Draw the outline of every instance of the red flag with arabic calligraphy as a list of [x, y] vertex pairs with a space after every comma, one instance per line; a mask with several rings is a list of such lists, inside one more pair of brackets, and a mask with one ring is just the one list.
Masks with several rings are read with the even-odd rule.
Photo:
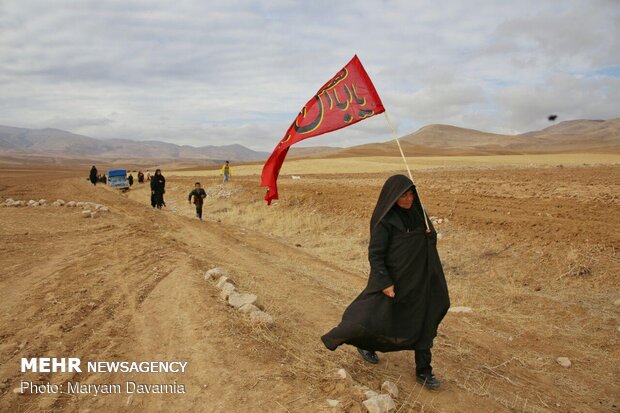
[[354, 56], [351, 61], [323, 86], [319, 90], [306, 104], [299, 113], [263, 167], [261, 178], [261, 185], [268, 187], [265, 199], [269, 205], [273, 199], [278, 199], [277, 180], [280, 170], [290, 146], [299, 141], [343, 128], [385, 111], [382, 103], [369, 77], [357, 56]]

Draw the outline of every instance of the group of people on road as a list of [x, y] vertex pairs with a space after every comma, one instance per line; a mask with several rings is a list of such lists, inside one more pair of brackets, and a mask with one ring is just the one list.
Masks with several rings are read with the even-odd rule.
[[[162, 209], [160, 208], [167, 206], [164, 199], [166, 180], [162, 174], [161, 169], [157, 169], [152, 177], [150, 171], [146, 169], [146, 173], [139, 170], [137, 174], [138, 184], [149, 182], [150, 186], [150, 201], [153, 208]], [[190, 193], [188, 199], [189, 203], [195, 205], [196, 211], [196, 217], [202, 221], [202, 211], [204, 200], [207, 196], [206, 191], [201, 186], [200, 182], [196, 182], [194, 188]], [[221, 167], [220, 174], [223, 178], [223, 183], [229, 182], [232, 176], [232, 169], [229, 161], [226, 161], [224, 165]], [[89, 179], [94, 186], [97, 182], [101, 182], [101, 177], [98, 173], [97, 168], [93, 165], [89, 174]], [[129, 173], [127, 180], [130, 187], [133, 186], [134, 180], [133, 174]]]
[[107, 178], [105, 174], [99, 174], [97, 168], [93, 165], [89, 173], [88, 181], [89, 180], [95, 187], [97, 183], [101, 183], [106, 184], [107, 182]]

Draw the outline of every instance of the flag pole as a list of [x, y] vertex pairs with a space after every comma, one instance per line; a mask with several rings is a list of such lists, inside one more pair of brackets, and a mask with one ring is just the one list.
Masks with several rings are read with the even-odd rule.
[[[384, 111], [385, 118], [389, 126], [393, 133], [393, 137], [397, 144], [402, 158], [407, 170], [410, 180], [414, 182], [411, 171], [401, 146], [396, 129], [391, 122], [387, 113], [387, 111]], [[426, 232], [429, 233], [430, 229], [426, 212], [421, 200], [419, 199], [422, 209], [424, 217], [426, 229]]]

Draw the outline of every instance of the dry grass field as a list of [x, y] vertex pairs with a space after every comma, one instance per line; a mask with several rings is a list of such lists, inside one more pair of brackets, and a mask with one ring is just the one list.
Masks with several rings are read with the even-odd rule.
[[[394, 172], [403, 173], [400, 158], [356, 158], [321, 160], [295, 160], [285, 163], [279, 185], [281, 199], [267, 208], [258, 179], [260, 165], [234, 165], [232, 182], [222, 186], [217, 171], [163, 171], [167, 178], [166, 207], [163, 211], [151, 210], [146, 185], [135, 185], [126, 195], [87, 183], [84, 170], [0, 169], [0, 198], [94, 201], [109, 206], [112, 212], [97, 219], [82, 219], [79, 211], [51, 206], [32, 208], [0, 208], [0, 235], [7, 241], [0, 248], [3, 270], [0, 276], [0, 386], [0, 411], [121, 411], [363, 412], [359, 385], [377, 390], [386, 378], [397, 382], [401, 393], [397, 400], [397, 412], [619, 412], [620, 408], [620, 160], [617, 155], [566, 154], [562, 155], [410, 158], [418, 189], [430, 216], [438, 217], [439, 246], [453, 306], [471, 306], [472, 313], [447, 313], [434, 346], [434, 369], [445, 384], [439, 392], [426, 391], [414, 382], [412, 352], [382, 353], [380, 365], [365, 364], [350, 346], [329, 353], [318, 338], [337, 323], [345, 307], [364, 287], [368, 273], [367, 250], [369, 218], [383, 181]], [[63, 382], [71, 378], [68, 374], [20, 374], [19, 357], [54, 354], [104, 360], [180, 359], [189, 361], [188, 373], [173, 378], [189, 387], [186, 395], [35, 396], [13, 393], [20, 380]], [[241, 289], [254, 292], [277, 323], [271, 329], [253, 326], [219, 299], [216, 288], [202, 279], [205, 270], [217, 265], [228, 269]], [[203, 223], [195, 219], [186, 196], [198, 179], [209, 191]], [[85, 382], [101, 382], [110, 378], [95, 374], [78, 377]], [[563, 369], [555, 359], [568, 356], [573, 366]], [[343, 381], [334, 375], [340, 367], [351, 375]], [[340, 399], [340, 408], [330, 408], [325, 399]], [[172, 381], [169, 375], [144, 379], [155, 382]]]
[[[568, 153], [564, 154], [497, 155], [479, 156], [438, 156], [408, 157], [407, 162], [412, 170], [443, 168], [466, 168], [464, 169], [546, 166], [571, 166], [587, 164], [592, 165], [620, 163], [620, 154], [592, 153]], [[392, 172], [399, 173], [403, 171], [404, 165], [401, 157], [370, 156], [356, 157], [316, 159], [292, 159], [284, 163], [280, 175], [331, 174], [348, 174]], [[261, 175], [263, 163], [234, 165], [233, 176]], [[205, 170], [191, 170], [175, 171], [174, 176], [202, 176], [213, 177], [219, 175], [219, 167]]]

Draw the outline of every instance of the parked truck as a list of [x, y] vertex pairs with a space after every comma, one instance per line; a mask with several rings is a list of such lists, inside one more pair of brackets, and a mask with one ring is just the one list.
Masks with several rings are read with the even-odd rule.
[[130, 186], [127, 177], [127, 169], [114, 169], [108, 171], [108, 185], [112, 188], [118, 189], [122, 191], [128, 190]]

